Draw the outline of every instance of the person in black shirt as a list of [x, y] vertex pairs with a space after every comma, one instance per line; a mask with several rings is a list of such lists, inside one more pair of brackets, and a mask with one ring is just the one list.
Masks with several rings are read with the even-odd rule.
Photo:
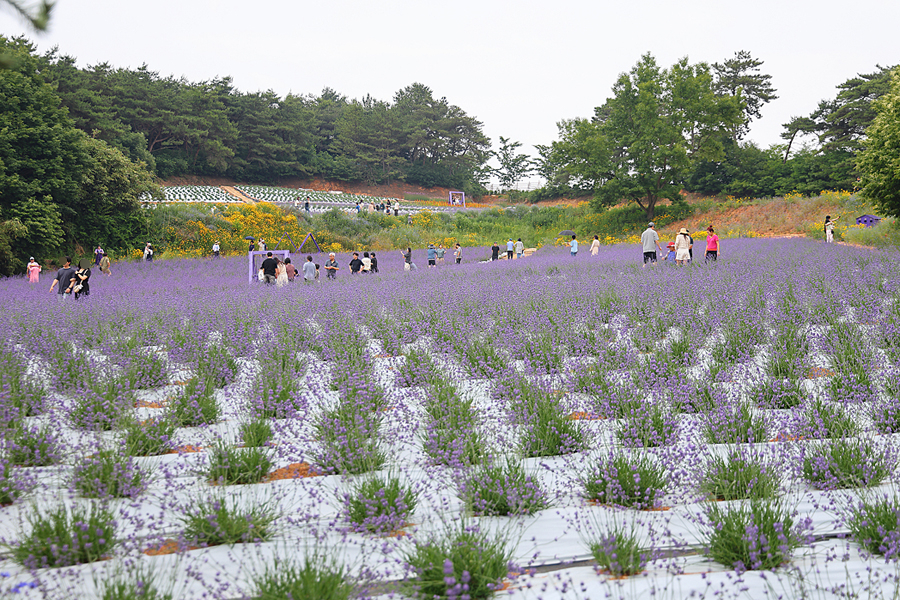
[[277, 273], [278, 261], [272, 257], [272, 253], [268, 251], [267, 257], [262, 263], [261, 267], [264, 274], [265, 283], [271, 285], [276, 283]]
[[351, 270], [351, 274], [358, 274], [363, 264], [359, 257], [358, 253], [353, 253], [353, 258], [349, 263]]
[[495, 261], [499, 260], [499, 254], [500, 248], [497, 244], [496, 241], [491, 248], [492, 255], [491, 253], [491, 261]]
[[86, 259], [82, 259], [79, 270], [77, 270], [71, 279], [69, 285], [71, 292], [76, 300], [82, 296], [86, 296], [90, 294], [89, 280], [91, 275], [90, 262]]
[[310, 214], [310, 199], [311, 198], [307, 197], [304, 203], [304, 210], [307, 214], [308, 217]]
[[57, 292], [60, 300], [64, 300], [71, 295], [69, 291], [71, 281], [75, 274], [75, 269], [71, 267], [71, 258], [67, 256], [64, 259], [64, 267], [58, 271], [56, 276], [51, 284], [50, 290], [51, 294], [58, 285], [58, 290]]
[[378, 271], [378, 265], [376, 256], [375, 252], [371, 252], [370, 254], [371, 264], [371, 272], [373, 273], [377, 273]]

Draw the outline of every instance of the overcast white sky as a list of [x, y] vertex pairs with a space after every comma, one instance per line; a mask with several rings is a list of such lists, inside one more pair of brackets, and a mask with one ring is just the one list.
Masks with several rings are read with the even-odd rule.
[[796, 0], [710, 0], [538, 1], [462, 0], [438, 2], [431, 0], [280, 0], [58, 0], [49, 33], [33, 35], [5, 4], [0, 3], [0, 32], [8, 36], [25, 33], [44, 51], [57, 44], [62, 53], [75, 56], [82, 67], [105, 61], [117, 67], [137, 67], [146, 62], [153, 70], [198, 81], [229, 75], [243, 92], [270, 89], [282, 95], [319, 93], [326, 85], [351, 98], [370, 95], [387, 101], [401, 88], [418, 80], [483, 122], [486, 134], [497, 144], [499, 135], [523, 142], [523, 149], [537, 156], [531, 145], [552, 143], [559, 119], [590, 115], [608, 96], [618, 74], [631, 68], [647, 50], [665, 67], [686, 55], [692, 61], [720, 62], [743, 49], [764, 62], [762, 71], [771, 74], [780, 98], [765, 106], [749, 137], [764, 147], [780, 142], [781, 125], [793, 115], [808, 115], [821, 99], [834, 97], [836, 85], [856, 74], [872, 72], [876, 66], [900, 63], [900, 3], [896, 0], [856, 0], [852, 2]]

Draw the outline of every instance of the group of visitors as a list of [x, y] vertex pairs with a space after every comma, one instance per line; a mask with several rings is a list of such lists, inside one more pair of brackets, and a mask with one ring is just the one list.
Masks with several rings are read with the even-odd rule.
[[[73, 297], [77, 300], [83, 296], [88, 296], [90, 293], [90, 286], [89, 282], [91, 275], [90, 260], [86, 258], [82, 259], [77, 270], [72, 266], [70, 257], [66, 256], [64, 260], [63, 268], [59, 269], [49, 289], [51, 294], [56, 289], [59, 300], [64, 300]], [[30, 262], [34, 262], [33, 256]]]
[[[349, 264], [352, 275], [363, 273], [378, 273], [378, 266], [377, 257], [375, 252], [364, 252], [361, 259], [358, 252], [353, 252], [351, 260]], [[330, 274], [330, 279], [335, 277], [334, 271], [339, 270], [335, 261], [334, 268]], [[332, 252], [329, 257], [333, 262], [335, 256]]]
[[[516, 258], [521, 258], [524, 253], [524, 244], [521, 238], [514, 242], [510, 237], [506, 244], [506, 256], [507, 260], [513, 260], [514, 254]], [[499, 260], [500, 247], [495, 241], [491, 248], [491, 261]]]
[[[681, 266], [688, 264], [693, 260], [693, 250], [694, 240], [689, 230], [683, 227], [679, 230], [674, 242], [668, 243], [665, 252], [659, 242], [660, 238], [656, 231], [654, 222], [650, 222], [647, 229], [641, 234], [641, 241], [643, 253], [643, 266], [657, 263], [657, 251], [665, 253], [665, 261], [674, 263]], [[705, 263], [717, 261], [720, 249], [719, 238], [716, 234], [713, 227], [709, 225], [707, 229]]]
[[394, 217], [399, 216], [399, 201], [395, 201], [392, 203], [390, 199], [377, 203], [371, 202], [364, 204], [357, 200], [355, 207], [358, 215], [364, 207], [368, 214], [372, 214], [378, 212], [389, 216], [393, 212]]
[[[298, 274], [296, 267], [292, 263], [290, 257], [286, 257], [283, 261], [280, 257], [273, 256], [272, 252], [268, 252], [260, 267], [259, 272], [259, 279], [269, 285], [275, 285], [278, 287], [282, 287], [295, 280]], [[311, 274], [313, 279], [318, 278], [318, 265], [313, 264]], [[305, 263], [303, 266], [303, 274], [305, 280], [310, 268]], [[312, 263], [312, 256], [307, 256], [307, 263]]]

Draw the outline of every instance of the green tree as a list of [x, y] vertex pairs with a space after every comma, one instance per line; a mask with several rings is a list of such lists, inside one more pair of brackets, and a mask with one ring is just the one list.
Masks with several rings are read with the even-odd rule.
[[867, 129], [872, 123], [876, 114], [873, 102], [889, 91], [891, 71], [895, 67], [882, 67], [878, 64], [876, 72], [868, 74], [860, 74], [837, 86], [839, 91], [835, 99], [822, 101], [810, 117], [815, 122], [820, 141], [825, 150], [838, 149], [847, 149], [854, 153], [859, 149]]
[[889, 91], [874, 102], [876, 114], [872, 124], [866, 130], [866, 139], [863, 143], [863, 151], [858, 155], [857, 163], [861, 176], [861, 195], [877, 204], [884, 214], [900, 218], [900, 68], [895, 68], [891, 76]]
[[[49, 23], [50, 16], [54, 3], [43, 0], [36, 6], [27, 6], [18, 0], [0, 0], [26, 21], [35, 31], [45, 31]], [[7, 69], [16, 66], [16, 57], [15, 53], [0, 50], [0, 69]]]
[[775, 94], [776, 90], [771, 83], [772, 75], [760, 73], [760, 68], [764, 63], [758, 59], [754, 59], [748, 51], [741, 50], [735, 53], [735, 56], [720, 63], [712, 63], [712, 69], [715, 75], [714, 89], [716, 93], [728, 95], [739, 98], [742, 104], [744, 119], [733, 127], [733, 137], [736, 141], [741, 139], [748, 133], [750, 123], [755, 119], [761, 118], [761, 109], [763, 105], [778, 98]]
[[8, 215], [23, 225], [25, 230], [21, 238], [15, 245], [15, 253], [21, 262], [29, 256], [42, 257], [54, 257], [65, 241], [62, 219], [58, 207], [50, 197], [41, 200], [31, 199], [14, 203], [8, 210]]
[[[724, 155], [724, 143], [730, 130], [743, 120], [739, 97], [715, 95], [709, 67], [704, 63], [690, 65], [685, 57], [668, 70], [661, 69], [650, 54], [645, 54], [630, 72], [621, 75], [613, 88], [614, 97], [596, 109], [591, 131], [580, 132], [591, 144], [592, 169], [598, 174], [600, 187], [596, 189], [592, 206], [599, 210], [625, 199], [635, 201], [645, 212], [649, 220], [654, 217], [656, 205], [662, 198], [677, 203], [682, 201], [680, 190], [692, 164], [700, 160], [720, 160]], [[588, 129], [582, 122], [577, 129]]]
[[514, 142], [500, 135], [500, 149], [493, 153], [500, 165], [494, 172], [498, 178], [502, 189], [514, 189], [518, 182], [527, 175], [534, 171], [534, 163], [528, 155], [517, 153], [516, 150], [522, 146], [521, 142]]

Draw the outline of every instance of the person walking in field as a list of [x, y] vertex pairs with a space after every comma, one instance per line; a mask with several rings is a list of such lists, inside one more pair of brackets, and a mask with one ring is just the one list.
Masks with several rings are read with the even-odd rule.
[[507, 255], [507, 260], [511, 260], [513, 259], [514, 249], [514, 243], [512, 239], [513, 238], [510, 238], [507, 243], [506, 247]]
[[832, 220], [830, 215], [826, 215], [824, 223], [824, 231], [826, 238], [826, 243], [833, 244], [834, 242], [834, 238], [833, 231], [836, 223]]
[[362, 268], [363, 264], [359, 257], [359, 253], [353, 253], [352, 258], [349, 264], [351, 271], [351, 275], [359, 274]]
[[499, 260], [499, 254], [500, 248], [499, 246], [496, 242], [492, 245], [491, 250], [491, 261], [495, 261]]
[[576, 257], [578, 250], [578, 243], [576, 235], [572, 235], [572, 238], [570, 244], [570, 253], [573, 258]]
[[99, 266], [100, 270], [103, 274], [107, 276], [111, 276], [111, 271], [110, 267], [111, 263], [110, 259], [104, 251], [103, 257], [101, 259]]
[[212, 247], [212, 253], [214, 258], [219, 258], [220, 256], [220, 245], [218, 241], [215, 241]]
[[70, 284], [75, 275], [75, 270], [71, 265], [71, 257], [65, 256], [63, 268], [58, 270], [56, 276], [51, 284], [50, 291], [52, 293], [56, 287], [59, 300], [64, 300], [71, 295], [67, 290], [70, 290]]
[[436, 268], [436, 262], [437, 254], [436, 249], [433, 244], [429, 244], [427, 250], [427, 260], [429, 268]]
[[439, 264], [443, 264], [444, 262], [444, 258], [446, 251], [446, 249], [444, 249], [442, 244], [440, 244], [436, 250], [437, 263]]
[[462, 249], [460, 244], [456, 242], [454, 250], [455, 265], [456, 263], [457, 265], [461, 263], [462, 253]]
[[590, 247], [590, 251], [592, 256], [597, 256], [600, 248], [600, 243], [597, 235], [594, 235], [593, 240]]
[[100, 261], [104, 253], [104, 252], [102, 248], [98, 243], [98, 245], [94, 252], [94, 262], [95, 266], [99, 266]]
[[30, 257], [29, 262], [27, 265], [27, 271], [29, 279], [29, 284], [35, 284], [39, 283], [39, 275], [42, 269], [42, 267], [35, 261], [34, 257]]
[[369, 273], [371, 270], [371, 260], [370, 256], [368, 252], [364, 252], [362, 260], [362, 273]]
[[720, 248], [719, 238], [715, 233], [713, 226], [709, 225], [707, 229], [705, 263], [716, 262], [719, 254]]
[[515, 244], [515, 248], [516, 258], [518, 259], [522, 258], [524, 251], [524, 245], [520, 237]]
[[681, 228], [676, 237], [674, 247], [676, 255], [676, 263], [681, 266], [682, 266], [688, 263], [690, 259], [689, 253], [691, 244], [690, 237], [686, 228]]
[[304, 264], [302, 268], [303, 276], [305, 282], [311, 282], [315, 280], [317, 273], [316, 266], [313, 262], [313, 259], [311, 255], [307, 255], [307, 260]]
[[310, 204], [310, 198], [308, 195], [304, 203], [304, 210], [308, 218], [311, 215]]
[[657, 260], [657, 250], [662, 251], [659, 241], [659, 235], [655, 230], [654, 222], [650, 222], [647, 229], [641, 234], [641, 240], [643, 252], [643, 265], [649, 264], [656, 264]]
[[378, 271], [378, 264], [376, 255], [375, 251], [370, 253], [371, 265], [371, 272], [373, 273], [377, 273]]

